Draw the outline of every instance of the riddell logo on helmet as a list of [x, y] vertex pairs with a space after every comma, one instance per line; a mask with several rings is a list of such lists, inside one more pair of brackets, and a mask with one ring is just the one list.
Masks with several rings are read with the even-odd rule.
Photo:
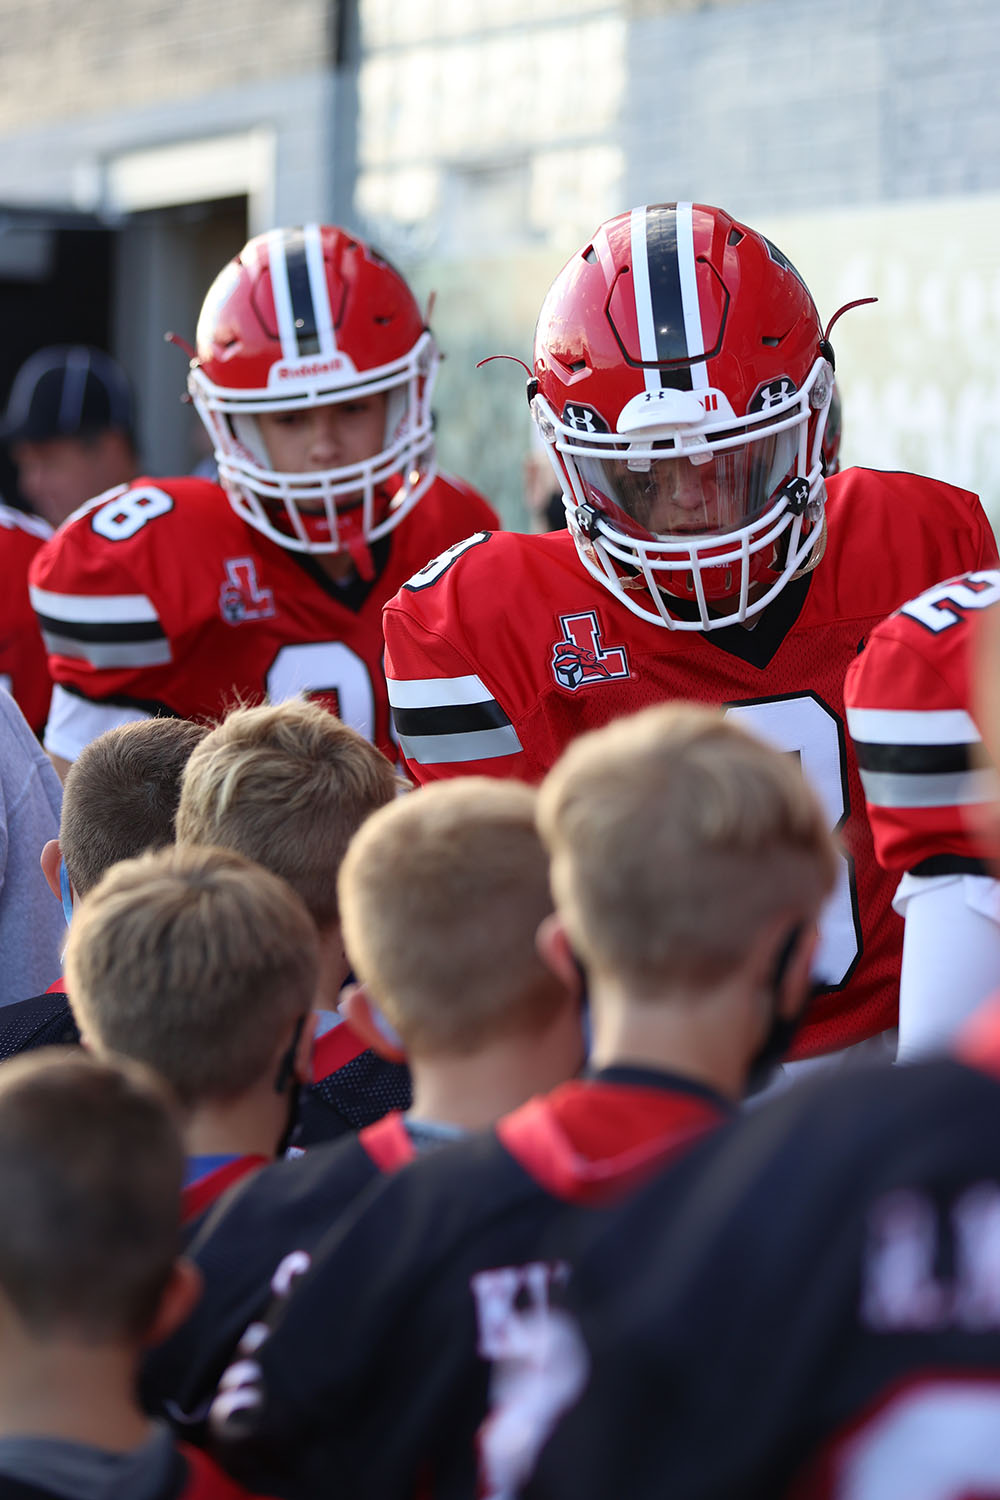
[[337, 374], [354, 371], [353, 363], [341, 352], [321, 359], [314, 358], [293, 363], [280, 363], [272, 367], [270, 374], [272, 382], [277, 381], [307, 379], [330, 374]]

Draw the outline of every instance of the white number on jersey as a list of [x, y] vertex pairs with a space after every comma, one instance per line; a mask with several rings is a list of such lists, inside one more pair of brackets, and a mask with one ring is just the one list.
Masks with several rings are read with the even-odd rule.
[[[741, 726], [783, 751], [799, 754], [803, 771], [827, 812], [831, 831], [836, 832], [844, 822], [849, 808], [843, 725], [835, 713], [811, 692], [799, 695], [730, 706], [726, 710]], [[825, 907], [820, 925], [820, 940], [812, 972], [817, 982], [834, 989], [844, 984], [860, 954], [862, 942], [852, 862], [845, 853], [841, 859], [836, 886]]]
[[486, 531], [480, 531], [454, 544], [429, 562], [409, 579], [404, 586], [408, 591], [418, 591], [435, 584], [460, 556], [468, 550], [489, 540], [491, 533]]
[[277, 652], [266, 679], [268, 699], [276, 703], [301, 695], [316, 697], [328, 695], [335, 700], [338, 717], [371, 741], [375, 733], [375, 693], [370, 674], [363, 660], [342, 641], [285, 645]]
[[1000, 1496], [1000, 1388], [993, 1382], [971, 1379], [917, 1383], [898, 1394], [836, 1451], [832, 1472], [835, 1476], [829, 1493], [836, 1500], [962, 1500]]
[[926, 591], [917, 598], [901, 607], [900, 611], [936, 634], [960, 622], [963, 616], [955, 611], [985, 609], [1000, 601], [1000, 574], [992, 569], [970, 574], [965, 580], [946, 582]]
[[174, 506], [174, 499], [163, 490], [150, 486], [144, 486], [131, 489], [126, 489], [95, 509], [91, 517], [91, 526], [95, 532], [110, 541], [128, 540], [151, 520], [172, 510]]

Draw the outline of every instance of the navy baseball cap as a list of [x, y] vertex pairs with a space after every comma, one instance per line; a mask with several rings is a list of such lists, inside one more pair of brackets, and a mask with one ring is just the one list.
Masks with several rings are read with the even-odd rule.
[[135, 417], [132, 387], [122, 367], [106, 352], [87, 346], [56, 346], [39, 349], [22, 364], [15, 377], [0, 428], [0, 438], [7, 443], [47, 441], [54, 438], [83, 436], [107, 429], [117, 429], [132, 435]]

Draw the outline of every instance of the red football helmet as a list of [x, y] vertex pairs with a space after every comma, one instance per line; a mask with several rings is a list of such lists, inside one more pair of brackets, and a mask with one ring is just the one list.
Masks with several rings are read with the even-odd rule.
[[713, 207], [679, 203], [640, 207], [608, 221], [562, 271], [545, 298], [536, 329], [530, 405], [564, 490], [569, 525], [587, 569], [640, 617], [674, 629], [704, 631], [727, 626], [761, 612], [793, 577], [814, 565], [822, 553], [824, 491], [821, 443], [833, 385], [832, 355], [811, 296], [792, 264], [767, 239]]
[[[308, 225], [303, 228], [279, 229], [256, 236], [221, 272], [206, 295], [197, 326], [197, 351], [189, 376], [189, 392], [212, 439], [221, 482], [234, 508], [248, 523], [284, 547], [311, 554], [349, 551], [361, 563], [369, 545], [394, 527], [428, 489], [436, 474], [430, 400], [439, 355], [410, 289], [389, 263], [361, 240], [336, 227]], [[316, 472], [281, 472], [272, 466], [255, 417], [368, 397], [386, 393], [386, 421], [383, 447], [363, 462]]]

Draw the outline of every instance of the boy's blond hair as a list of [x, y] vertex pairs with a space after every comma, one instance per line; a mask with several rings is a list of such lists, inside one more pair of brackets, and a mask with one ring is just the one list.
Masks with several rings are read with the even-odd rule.
[[61, 854], [78, 897], [86, 894], [113, 864], [174, 842], [174, 825], [184, 768], [194, 748], [208, 733], [207, 725], [171, 718], [157, 718], [120, 725], [91, 740], [68, 770], [64, 789], [59, 836]]
[[345, 948], [353, 967], [406, 1045], [414, 1053], [467, 1053], [493, 1037], [542, 1029], [554, 1015], [557, 991], [535, 951], [537, 925], [552, 911], [546, 856], [534, 824], [535, 792], [522, 783], [470, 777], [422, 788], [373, 815], [355, 837], [341, 867], [339, 890]]
[[165, 1078], [183, 1105], [230, 1100], [249, 1090], [268, 1070], [292, 1022], [312, 1007], [318, 968], [318, 935], [301, 899], [281, 880], [230, 850], [174, 847], [115, 865], [81, 903], [74, 916], [66, 954], [67, 984], [72, 1010], [82, 1033], [96, 1052], [137, 1058]]
[[146, 1069], [124, 1061], [109, 1065], [77, 1049], [46, 1049], [6, 1061], [0, 1069], [0, 1191], [5, 1208], [0, 1224], [0, 1290], [28, 1331], [38, 1339], [70, 1339], [94, 1344], [137, 1345], [151, 1324], [176, 1254], [184, 1157], [178, 1128], [164, 1088]]
[[727, 977], [744, 961], [758, 933], [776, 918], [793, 925], [814, 920], [834, 884], [837, 854], [824, 812], [795, 760], [736, 727], [715, 710], [679, 703], [654, 707], [586, 735], [572, 743], [540, 787], [539, 827], [552, 857], [552, 889], [572, 946], [593, 974], [615, 976], [638, 996], [674, 985], [710, 985]]
[[214, 845], [238, 851], [284, 879], [298, 892], [321, 932], [337, 921], [336, 880], [338, 867], [353, 834], [369, 814], [395, 798], [401, 782], [387, 759], [369, 741], [317, 704], [296, 698], [279, 704], [236, 708], [207, 735], [191, 758], [185, 773], [177, 819], [177, 843]]

